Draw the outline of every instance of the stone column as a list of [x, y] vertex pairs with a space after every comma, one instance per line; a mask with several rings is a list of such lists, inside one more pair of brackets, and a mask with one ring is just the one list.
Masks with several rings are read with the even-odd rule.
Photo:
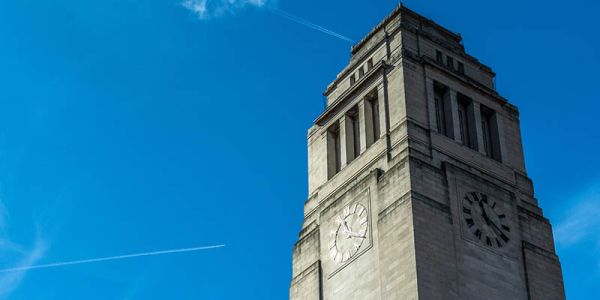
[[370, 111], [370, 107], [366, 106], [366, 102], [363, 98], [358, 104], [359, 123], [360, 131], [360, 150], [363, 154], [366, 150], [368, 145], [372, 144], [372, 137], [368, 137], [372, 132], [372, 119]]
[[432, 130], [437, 131], [437, 122], [435, 101], [434, 88], [434, 81], [430, 78], [426, 78], [426, 93], [427, 100], [426, 98], [427, 103], [429, 119], [429, 128]]
[[[496, 140], [498, 144], [496, 148], [499, 153], [496, 153], [497, 157], [503, 162], [507, 161], [506, 152], [507, 154], [506, 148], [505, 137], [503, 125], [503, 120], [501, 116], [497, 113], [495, 113], [492, 118], [492, 123], [496, 125], [496, 130], [492, 134], [496, 135], [498, 136], [494, 139]], [[494, 129], [493, 126], [492, 129]]]
[[460, 126], [458, 114], [458, 106], [457, 93], [455, 90], [449, 89], [450, 101], [450, 113], [446, 115], [447, 123], [452, 125], [451, 128], [446, 128], [447, 131], [452, 133], [453, 137], [457, 142], [462, 143], [462, 139], [460, 133]]
[[386, 124], [386, 110], [387, 108], [385, 104], [385, 92], [383, 86], [381, 86], [381, 85], [377, 87], [377, 98], [379, 109], [379, 122], [380, 136], [375, 138], [377, 139], [383, 137], [387, 134], [386, 129], [387, 131]]
[[474, 117], [474, 123], [473, 125], [475, 130], [476, 136], [475, 138], [478, 151], [478, 152], [485, 155], [484, 143], [483, 136], [483, 132], [481, 116], [481, 107], [479, 102], [473, 101], [472, 102], [473, 111]]
[[347, 165], [348, 161], [348, 140], [347, 127], [349, 122], [348, 118], [345, 114], [339, 121], [340, 135], [340, 158], [341, 162], [340, 164], [342, 169]]

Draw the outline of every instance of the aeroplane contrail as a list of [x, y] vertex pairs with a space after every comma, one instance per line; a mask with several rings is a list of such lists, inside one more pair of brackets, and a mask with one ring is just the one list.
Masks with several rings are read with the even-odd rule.
[[139, 257], [178, 253], [187, 252], [191, 252], [225, 247], [225, 245], [214, 245], [210, 246], [206, 246], [189, 248], [185, 248], [165, 250], [149, 252], [130, 254], [106, 257], [87, 259], [70, 261], [53, 263], [35, 265], [2, 269], [0, 269], [0, 273], [1, 273], [30, 270], [35, 269], [49, 268], [65, 266], [71, 265], [82, 264], [106, 261], [116, 260]]
[[345, 36], [335, 32], [313, 23], [296, 16], [277, 8], [271, 8], [270, 10], [275, 14], [292, 21], [310, 28], [321, 32], [337, 38], [354, 44], [353, 40]]

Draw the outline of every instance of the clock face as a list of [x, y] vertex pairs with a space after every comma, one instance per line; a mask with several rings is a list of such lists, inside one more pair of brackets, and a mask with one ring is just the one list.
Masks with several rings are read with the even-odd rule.
[[355, 203], [344, 208], [342, 212], [335, 217], [336, 228], [330, 233], [331, 239], [329, 246], [329, 250], [331, 259], [338, 263], [342, 263], [347, 261], [356, 254], [367, 237], [368, 221], [368, 213], [366, 208], [362, 204]]
[[500, 248], [506, 246], [509, 242], [510, 227], [506, 225], [506, 215], [500, 211], [496, 202], [490, 199], [484, 194], [477, 192], [468, 192], [463, 199], [462, 211], [464, 220], [470, 231], [475, 237], [479, 241], [489, 247], [495, 247]]

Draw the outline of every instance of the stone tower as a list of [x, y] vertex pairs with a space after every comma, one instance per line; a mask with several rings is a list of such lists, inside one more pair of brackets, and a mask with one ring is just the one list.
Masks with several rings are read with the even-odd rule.
[[326, 89], [327, 107], [308, 131], [309, 177], [309, 195], [304, 207], [304, 222], [293, 251], [293, 276], [290, 289], [290, 299], [565, 299], [560, 263], [555, 253], [551, 226], [538, 206], [532, 183], [526, 173], [521, 139], [518, 109], [495, 91], [493, 70], [465, 52], [460, 36], [400, 5], [365, 37], [352, 47], [350, 63]]

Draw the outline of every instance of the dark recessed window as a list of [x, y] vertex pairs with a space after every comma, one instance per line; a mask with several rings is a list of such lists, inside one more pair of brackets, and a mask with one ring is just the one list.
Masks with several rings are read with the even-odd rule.
[[441, 51], [437, 50], [436, 51], [436, 61], [441, 64], [443, 64], [443, 55]]
[[446, 58], [446, 67], [450, 69], [453, 69], [454, 67], [454, 62], [452, 57], [448, 56]]
[[340, 130], [339, 125], [340, 124], [336, 123], [327, 129], [327, 147], [328, 169], [328, 178], [332, 177], [340, 171], [341, 167], [341, 151]]
[[499, 161], [501, 161], [498, 130], [496, 116], [495, 112], [491, 109], [481, 105], [480, 112], [481, 110], [481, 125], [484, 151], [487, 156]]
[[436, 124], [436, 128], [437, 132], [451, 138], [453, 137], [452, 122], [451, 111], [451, 107], [449, 99], [449, 91], [447, 87], [441, 84], [436, 82], [434, 85], [434, 99]]
[[461, 62], [458, 62], [458, 73], [463, 74], [465, 73], [464, 66], [465, 65]]
[[462, 143], [466, 146], [477, 151], [476, 133], [474, 125], [474, 121], [473, 108], [472, 100], [461, 94], [457, 94], [458, 106], [458, 112], [459, 130]]
[[364, 68], [361, 66], [359, 69], [359, 78], [362, 78], [363, 77], [365, 72], [364, 73]]
[[347, 158], [348, 163], [353, 160], [360, 155], [360, 127], [359, 118], [358, 107], [353, 107], [355, 108], [350, 109], [346, 115], [347, 116], [346, 123], [346, 136]]
[[350, 77], [350, 85], [354, 85], [356, 81], [355, 75], [353, 73]]
[[379, 104], [377, 92], [377, 89], [375, 89], [366, 97], [365, 106], [365, 119], [366, 125], [366, 145], [367, 147], [371, 146], [374, 142], [378, 140], [380, 136], [380, 127], [379, 108]]
[[367, 70], [370, 71], [373, 67], [373, 60], [372, 58], [368, 60], [367, 63]]

